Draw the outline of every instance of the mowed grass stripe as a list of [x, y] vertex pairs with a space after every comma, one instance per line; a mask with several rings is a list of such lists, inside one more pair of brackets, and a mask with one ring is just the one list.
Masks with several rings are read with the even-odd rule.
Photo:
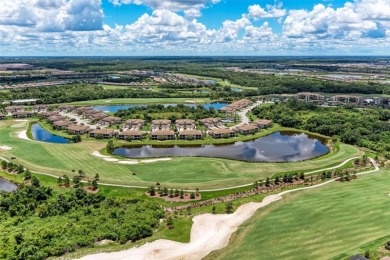
[[390, 198], [385, 195], [390, 192], [390, 169], [382, 169], [379, 173], [363, 176], [349, 183], [333, 183], [315, 190], [305, 191], [287, 195], [283, 200], [258, 211], [253, 218], [246, 222], [232, 238], [229, 245], [226, 249], [215, 252], [208, 257], [208, 259], [326, 259], [334, 257], [338, 259], [342, 256], [348, 256], [362, 251], [361, 246], [388, 235], [390, 230]]

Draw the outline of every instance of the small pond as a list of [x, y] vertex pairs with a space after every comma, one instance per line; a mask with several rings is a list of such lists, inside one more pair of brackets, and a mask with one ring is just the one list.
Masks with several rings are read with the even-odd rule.
[[0, 191], [12, 192], [12, 191], [16, 190], [18, 186], [15, 184], [5, 179], [1, 178], [0, 179]]
[[66, 138], [59, 136], [53, 134], [49, 132], [40, 126], [40, 125], [36, 123], [32, 125], [31, 130], [33, 139], [38, 141], [54, 143], [59, 143], [64, 144], [69, 143], [70, 140]]
[[[116, 105], [96, 106], [92, 106], [92, 108], [96, 109], [96, 110], [104, 112], [115, 113], [119, 110], [127, 109], [135, 107], [144, 107], [148, 105], [144, 104], [136, 104], [134, 105]], [[215, 102], [211, 103], [201, 104], [205, 109], [209, 109], [212, 107], [217, 110], [228, 105], [228, 103], [220, 102]], [[185, 106], [194, 107], [198, 106], [198, 104], [184, 104]], [[177, 104], [163, 104], [165, 107], [170, 106], [177, 106]]]
[[255, 140], [246, 142], [237, 142], [233, 144], [221, 145], [182, 146], [165, 147], [161, 148], [149, 145], [138, 147], [124, 147], [115, 149], [112, 154], [132, 158], [168, 157], [183, 156], [190, 156], [213, 157], [230, 159], [257, 162], [290, 162], [306, 160], [320, 156], [329, 152], [328, 147], [324, 144], [324, 140], [302, 133], [292, 132], [277, 132], [267, 136], [259, 138]]

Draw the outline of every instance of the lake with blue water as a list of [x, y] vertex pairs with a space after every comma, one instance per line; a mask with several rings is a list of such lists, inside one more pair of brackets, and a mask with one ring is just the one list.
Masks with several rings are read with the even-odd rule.
[[150, 145], [136, 147], [128, 146], [115, 149], [112, 154], [130, 158], [176, 157], [184, 156], [189, 157], [195, 156], [202, 157], [209, 157], [222, 158], [254, 162], [290, 162], [306, 160], [321, 156], [330, 152], [324, 140], [303, 133], [293, 132], [277, 132], [270, 135], [246, 142], [237, 142], [233, 144], [217, 145], [181, 146], [176, 145], [169, 147], [161, 147]]

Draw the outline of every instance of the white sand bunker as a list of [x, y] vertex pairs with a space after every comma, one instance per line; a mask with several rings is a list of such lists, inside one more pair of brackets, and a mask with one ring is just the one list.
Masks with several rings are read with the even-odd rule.
[[121, 160], [114, 158], [110, 156], [101, 154], [99, 151], [95, 151], [91, 154], [94, 156], [102, 159], [109, 162], [116, 162], [120, 164], [124, 164], [131, 165], [142, 163], [150, 163], [162, 161], [168, 161], [172, 159], [170, 158], [162, 158], [143, 160], [138, 161], [136, 160]]
[[119, 164], [125, 164], [132, 165], [137, 164], [140, 162], [134, 161], [118, 161]]
[[16, 120], [13, 121], [17, 122], [27, 122], [28, 120], [23, 119], [20, 119]]
[[120, 160], [113, 158], [109, 158], [105, 157], [107, 158], [103, 158], [103, 160], [110, 162], [117, 162]]
[[149, 163], [161, 161], [168, 161], [172, 159], [170, 158], [159, 158], [157, 159], [142, 160], [139, 162], [144, 163]]
[[0, 150], [4, 150], [8, 151], [14, 149], [12, 147], [6, 146], [0, 146]]
[[144, 245], [137, 248], [111, 253], [101, 253], [84, 257], [80, 259], [87, 260], [92, 259], [96, 260], [115, 259], [130, 259], [134, 260], [143, 259], [157, 259], [161, 260], [166, 259], [202, 259], [211, 252], [226, 247], [232, 234], [238, 229], [238, 227], [251, 217], [257, 210], [268, 205], [273, 202], [281, 199], [280, 195], [271, 195], [266, 197], [263, 201], [259, 203], [253, 202], [242, 205], [232, 214], [215, 215], [211, 214], [202, 214], [193, 218], [193, 225], [191, 231], [191, 236], [190, 243], [183, 243], [166, 240], [158, 240]]
[[112, 100], [106, 100], [105, 103], [109, 103], [113, 101]]
[[27, 130], [23, 130], [23, 131], [17, 133], [18, 138], [20, 138], [26, 140], [30, 140], [27, 135]]
[[94, 156], [101, 158], [110, 158], [110, 156], [102, 155], [99, 151], [95, 151], [91, 154]]

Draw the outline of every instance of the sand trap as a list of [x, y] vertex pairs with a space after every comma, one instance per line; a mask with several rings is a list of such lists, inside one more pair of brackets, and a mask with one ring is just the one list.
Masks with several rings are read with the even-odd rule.
[[[193, 218], [193, 225], [191, 231], [190, 243], [182, 243], [161, 239], [141, 246], [118, 252], [108, 253], [100, 253], [86, 256], [80, 259], [86, 260], [125, 259], [157, 259], [161, 260], [166, 259], [175, 259], [180, 260], [187, 259], [202, 259], [211, 252], [226, 247], [232, 234], [238, 229], [238, 227], [251, 217], [257, 210], [281, 199], [283, 195], [302, 190], [314, 189], [336, 181], [338, 179], [332, 179], [316, 185], [283, 191], [279, 193], [265, 197], [262, 202], [252, 202], [242, 205], [232, 214], [215, 215], [211, 214], [202, 214]], [[371, 158], [369, 158], [376, 169], [356, 174], [358, 175], [369, 174], [380, 170], [376, 162]], [[344, 161], [347, 162], [352, 159]]]
[[80, 258], [84, 260], [127, 259], [157, 259], [161, 260], [166, 259], [201, 259], [208, 255], [212, 251], [220, 249], [228, 245], [229, 239], [234, 232], [260, 208], [264, 207], [275, 201], [280, 200], [282, 196], [276, 195], [269, 195], [262, 202], [258, 203], [253, 202], [242, 205], [232, 214], [215, 215], [211, 214], [202, 214], [193, 218], [193, 225], [191, 231], [190, 243], [182, 243], [166, 240], [158, 240], [144, 245], [140, 247], [113, 253], [101, 253]]
[[114, 158], [113, 158], [110, 156], [104, 155], [99, 152], [99, 151], [95, 151], [91, 154], [96, 157], [101, 158], [106, 161], [111, 162], [117, 162], [120, 164], [127, 164], [129, 165], [141, 163], [151, 163], [161, 161], [168, 161], [172, 159], [170, 158], [162, 158], [146, 160], [135, 161], [125, 160], [121, 160]]
[[115, 162], [120, 161], [118, 159], [105, 157], [105, 158], [102, 159], [109, 162]]
[[0, 146], [1, 151], [2, 150], [4, 150], [8, 151], [14, 149], [12, 147], [6, 146]]
[[105, 103], [109, 103], [113, 101], [112, 100], [106, 100]]
[[27, 135], [27, 130], [23, 130], [23, 131], [17, 133], [18, 138], [25, 139], [26, 140], [30, 140]]
[[161, 161], [168, 161], [172, 159], [170, 158], [160, 158], [158, 159], [143, 160], [139, 161], [142, 163], [149, 163]]
[[125, 164], [132, 165], [137, 164], [140, 162], [134, 161], [118, 161], [119, 164]]
[[102, 155], [99, 151], [95, 151], [91, 154], [94, 156], [101, 158], [110, 158], [110, 156]]
[[13, 121], [17, 122], [27, 122], [28, 120], [23, 119], [20, 119], [16, 120]]
[[195, 102], [191, 100], [187, 100], [184, 102], [189, 103], [195, 104]]

